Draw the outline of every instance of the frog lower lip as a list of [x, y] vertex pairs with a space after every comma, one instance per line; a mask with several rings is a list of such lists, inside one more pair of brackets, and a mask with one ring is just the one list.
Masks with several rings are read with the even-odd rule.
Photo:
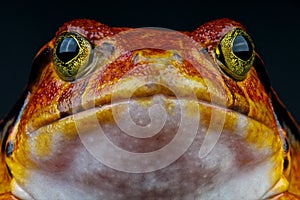
[[[34, 135], [36, 131], [40, 129], [49, 125], [58, 123], [65, 120], [69, 121], [71, 119], [77, 119], [79, 115], [80, 116], [84, 116], [88, 113], [93, 113], [94, 111], [95, 115], [99, 111], [104, 110], [107, 108], [112, 108], [117, 105], [120, 104], [124, 104], [133, 101], [139, 102], [142, 106], [142, 104], [148, 104], [145, 102], [147, 102], [154, 97], [159, 96], [169, 100], [181, 101], [182, 100], [187, 101], [191, 100], [196, 101], [200, 104], [209, 108], [209, 107], [213, 107], [227, 112], [234, 113], [237, 115], [241, 115], [244, 117], [248, 118], [248, 116], [243, 113], [238, 112], [214, 103], [206, 100], [199, 99], [195, 99], [195, 97], [190, 98], [188, 97], [184, 97], [178, 98], [173, 94], [168, 93], [162, 94], [156, 92], [153, 94], [148, 94], [144, 96], [129, 98], [131, 99], [120, 99], [116, 98], [113, 103], [101, 103], [103, 104], [96, 103], [97, 99], [92, 106], [90, 105], [85, 109], [81, 108], [77, 109], [72, 109], [71, 111], [63, 113], [60, 114], [60, 118], [58, 119], [42, 125], [42, 126], [38, 127], [34, 130], [31, 130], [29, 134]], [[251, 119], [255, 121], [257, 120], [253, 119]], [[257, 122], [260, 123], [262, 122]]]

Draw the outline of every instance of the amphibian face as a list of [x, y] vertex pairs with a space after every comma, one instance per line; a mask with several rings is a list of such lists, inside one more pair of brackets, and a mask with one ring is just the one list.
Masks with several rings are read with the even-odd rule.
[[0, 169], [0, 199], [103, 199], [107, 200], [142, 199], [251, 199], [281, 198], [290, 199], [300, 197], [300, 165], [299, 128], [277, 97], [270, 85], [262, 62], [257, 54], [252, 40], [242, 25], [237, 22], [227, 19], [215, 20], [204, 24], [191, 32], [182, 32], [155, 28], [149, 29], [113, 28], [96, 21], [83, 19], [70, 21], [59, 28], [54, 38], [45, 45], [37, 54], [34, 60], [28, 85], [22, 97], [10, 114], [1, 121], [0, 132], [2, 148]]

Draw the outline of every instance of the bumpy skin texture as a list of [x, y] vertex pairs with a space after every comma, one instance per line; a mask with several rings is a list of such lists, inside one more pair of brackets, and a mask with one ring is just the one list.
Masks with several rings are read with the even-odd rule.
[[[92, 45], [96, 47], [102, 44], [104, 40], [108, 40], [121, 33], [133, 29], [127, 28], [111, 28], [97, 21], [82, 19], [68, 22], [61, 26], [53, 39], [42, 48], [36, 55], [33, 65], [29, 83], [20, 102], [16, 107], [1, 123], [1, 129], [2, 149], [0, 169], [0, 199], [14, 199], [10, 194], [12, 188], [10, 182], [14, 177], [18, 177], [19, 182], [25, 182], [30, 173], [22, 168], [38, 169], [47, 166], [51, 167], [46, 169], [55, 172], [68, 167], [71, 158], [67, 158], [63, 161], [54, 159], [41, 162], [32, 159], [31, 155], [33, 154], [40, 158], [51, 155], [51, 134], [38, 136], [34, 145], [30, 139], [30, 134], [43, 127], [54, 124], [52, 128], [62, 130], [63, 138], [71, 142], [77, 135], [72, 122], [58, 121], [65, 117], [93, 107], [98, 107], [109, 104], [111, 100], [111, 91], [114, 85], [122, 81], [149, 73], [143, 68], [150, 60], [144, 60], [142, 65], [138, 65], [131, 61], [137, 56], [163, 59], [170, 56], [168, 52], [158, 48], [164, 43], [170, 43], [172, 35], [168, 34], [157, 42], [158, 46], [154, 47], [149, 34], [149, 45], [144, 40], [142, 45], [146, 46], [152, 45], [151, 49], [127, 51], [118, 57], [98, 74], [99, 70], [75, 82], [67, 82], [58, 77], [52, 58], [53, 50], [56, 38], [63, 32], [77, 32], [88, 40]], [[222, 76], [218, 77], [208, 68], [202, 65], [201, 74], [185, 59], [182, 64], [175, 65], [179, 74], [196, 83], [208, 82], [212, 84], [212, 88], [223, 88], [225, 94], [216, 91], [216, 95], [225, 96], [225, 107], [230, 110], [253, 119], [267, 127], [277, 135], [277, 141], [267, 141], [271, 138], [264, 138], [249, 135], [248, 138], [251, 142], [255, 141], [259, 146], [263, 143], [271, 143], [278, 146], [282, 146], [280, 137], [284, 136], [288, 138], [290, 149], [284, 156], [289, 159], [290, 165], [287, 169], [282, 167], [284, 162], [283, 157], [276, 158], [283, 164], [274, 170], [274, 174], [284, 174], [290, 183], [288, 190], [274, 198], [287, 199], [296, 199], [300, 194], [299, 174], [300, 168], [300, 148], [297, 139], [299, 139], [299, 128], [288, 113], [283, 113], [283, 118], [274, 115], [274, 102], [279, 101], [266, 79], [259, 56], [243, 81], [237, 81], [223, 73], [221, 69], [217, 68]], [[215, 50], [222, 37], [231, 30], [238, 28], [245, 30], [243, 26], [237, 22], [227, 19], [210, 21], [191, 32], [181, 32], [191, 38], [195, 44], [207, 50], [208, 56], [215, 62]], [[154, 90], [143, 88], [133, 94], [133, 98], [150, 96], [155, 94], [172, 95], [165, 87]], [[211, 102], [209, 91], [195, 87], [195, 94], [200, 101]], [[125, 41], [122, 47], [114, 46], [114, 51], [120, 51], [127, 45]], [[132, 36], [131, 43], [138, 45], [141, 41]], [[13, 144], [12, 152], [7, 153], [9, 142]], [[178, 91], [183, 93], [184, 87]], [[286, 125], [292, 124], [292, 128]], [[281, 128], [278, 123], [282, 123]]]

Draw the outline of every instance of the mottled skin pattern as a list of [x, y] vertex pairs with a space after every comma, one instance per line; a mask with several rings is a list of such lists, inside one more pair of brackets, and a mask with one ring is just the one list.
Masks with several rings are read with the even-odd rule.
[[[111, 87], [127, 76], [137, 76], [146, 72], [131, 63], [135, 55], [139, 54], [145, 57], [150, 56], [163, 58], [169, 55], [166, 51], [157, 49], [136, 50], [124, 53], [99, 73], [94, 73], [76, 82], [65, 82], [57, 75], [52, 59], [52, 53], [56, 39], [62, 32], [76, 32], [85, 37], [94, 46], [99, 46], [104, 38], [110, 38], [117, 34], [130, 29], [131, 28], [112, 28], [92, 20], [73, 20], [60, 27], [55, 37], [40, 50], [35, 57], [29, 82], [23, 97], [12, 112], [5, 119], [1, 121], [0, 134], [2, 142], [2, 148], [0, 164], [0, 199], [16, 199], [10, 194], [11, 188], [10, 183], [13, 177], [23, 177], [21, 179], [26, 180], [27, 174], [22, 171], [22, 167], [29, 168], [37, 168], [47, 164], [47, 162], [40, 165], [32, 161], [29, 157], [33, 145], [36, 150], [35, 154], [41, 157], [49, 154], [48, 146], [51, 141], [50, 136], [41, 136], [35, 144], [28, 144], [29, 134], [42, 127], [48, 125], [74, 113], [89, 109], [95, 97], [95, 107], [109, 104], [111, 99]], [[285, 160], [281, 160], [282, 166], [274, 169], [274, 173], [283, 173], [290, 184], [287, 191], [273, 198], [276, 199], [300, 199], [300, 163], [299, 128], [292, 118], [279, 101], [275, 93], [269, 84], [261, 61], [257, 54], [254, 64], [243, 81], [236, 81], [221, 71], [222, 78], [217, 80], [207, 67], [200, 74], [188, 61], [184, 60], [184, 64], [178, 66], [178, 72], [189, 79], [198, 82], [205, 80], [212, 83], [213, 87], [223, 87], [226, 93], [226, 107], [254, 119], [273, 130], [277, 134], [286, 137], [289, 144], [289, 149], [284, 155]], [[210, 56], [215, 60], [215, 50], [221, 38], [230, 31], [236, 28], [245, 29], [242, 25], [237, 22], [227, 19], [222, 19], [209, 22], [190, 32], [181, 32], [206, 49]], [[144, 88], [134, 93], [132, 97], [143, 97], [156, 94], [173, 95], [166, 89], [152, 90]], [[200, 89], [195, 92], [199, 100], [210, 102], [209, 92]], [[62, 122], [55, 125], [60, 129], [72, 130], [73, 123]], [[56, 171], [67, 166], [68, 160], [64, 163], [55, 163], [50, 170]], [[76, 135], [76, 131], [64, 131], [64, 137], [71, 141]], [[268, 138], [257, 138], [257, 145], [268, 140]], [[13, 151], [8, 154], [7, 150], [9, 143], [13, 143]], [[161, 38], [160, 44], [170, 40], [166, 37]], [[131, 41], [137, 44], [141, 41]], [[115, 47], [115, 51], [122, 51]], [[281, 141], [277, 139], [278, 146]], [[283, 167], [284, 163], [289, 167]]]

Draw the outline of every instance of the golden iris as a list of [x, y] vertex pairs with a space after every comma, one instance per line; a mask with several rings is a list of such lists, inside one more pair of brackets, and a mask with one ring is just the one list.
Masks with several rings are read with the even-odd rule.
[[218, 59], [218, 63], [224, 72], [233, 78], [240, 81], [244, 79], [254, 62], [255, 56], [254, 45], [250, 36], [244, 31], [240, 29], [234, 29], [226, 34], [221, 40], [219, 44], [216, 49], [216, 55]]
[[86, 71], [85, 69], [91, 61], [92, 50], [92, 46], [87, 39], [77, 33], [66, 32], [59, 35], [57, 39], [54, 46], [53, 55], [53, 60], [56, 67], [57, 74], [65, 81], [72, 81], [80, 77]]

